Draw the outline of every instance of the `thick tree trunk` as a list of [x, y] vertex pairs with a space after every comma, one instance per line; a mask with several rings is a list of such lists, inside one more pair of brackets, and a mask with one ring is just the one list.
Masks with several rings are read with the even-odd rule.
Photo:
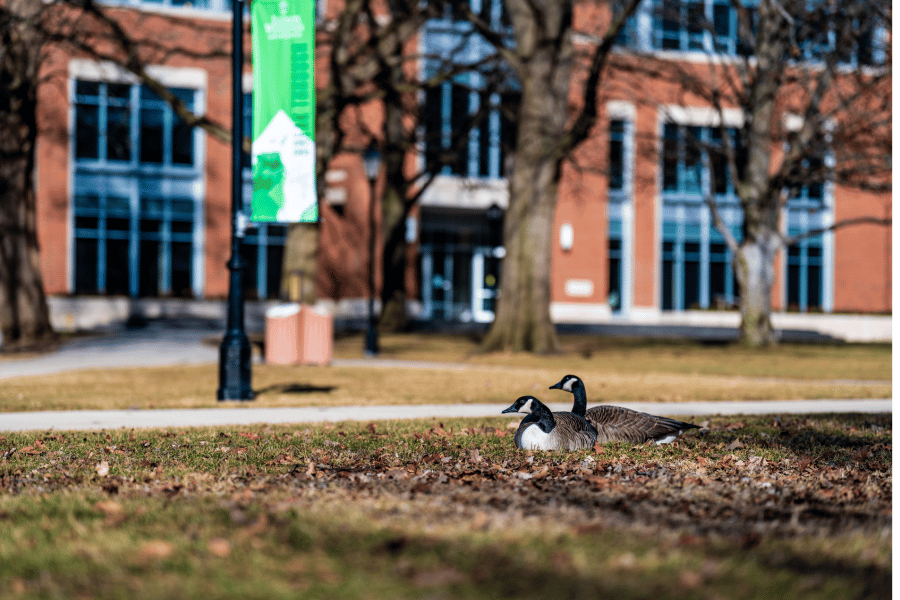
[[741, 317], [740, 342], [748, 346], [772, 345], [777, 342], [771, 322], [771, 292], [774, 281], [775, 257], [781, 242], [778, 232], [778, 220], [780, 191], [772, 188], [770, 178], [776, 94], [779, 88], [779, 65], [786, 51], [784, 37], [780, 27], [782, 16], [770, 2], [762, 2], [759, 7], [761, 25], [755, 50], [754, 84], [749, 91], [747, 103], [747, 125], [744, 134], [747, 156], [744, 180], [738, 182], [737, 189], [744, 212], [744, 235], [733, 264], [740, 287], [740, 303]]
[[742, 344], [755, 347], [772, 345], [777, 342], [771, 319], [771, 292], [774, 281], [774, 263], [777, 246], [773, 242], [775, 237], [742, 244], [733, 261], [733, 266], [740, 288], [739, 306], [741, 315], [740, 340]]
[[[505, 219], [504, 235], [506, 254], [501, 267], [500, 294], [494, 323], [482, 344], [483, 351], [501, 351], [547, 353], [559, 352], [559, 347], [554, 325], [550, 317], [550, 252], [557, 185], [546, 181], [548, 165], [537, 165], [531, 170], [518, 163], [511, 185], [511, 200]], [[540, 179], [546, 180], [541, 184], [535, 182]]]
[[296, 223], [288, 226], [287, 235], [285, 243], [282, 271], [281, 297], [294, 302], [313, 304], [317, 298], [317, 265], [319, 230], [318, 223]]
[[405, 203], [400, 191], [393, 186], [388, 185], [381, 200], [382, 212], [382, 228], [384, 235], [384, 242], [382, 264], [382, 288], [381, 292], [382, 310], [378, 327], [383, 331], [402, 331], [408, 326], [408, 318], [406, 308], [406, 299], [405, 277], [407, 266], [407, 244], [405, 238], [405, 220], [406, 216]]
[[514, 166], [510, 180], [510, 198], [504, 226], [504, 241], [506, 252], [501, 268], [500, 292], [495, 320], [481, 347], [483, 351], [503, 351], [545, 353], [559, 352], [559, 346], [554, 324], [550, 317], [550, 286], [552, 235], [557, 193], [564, 154], [562, 140], [567, 133], [568, 93], [572, 69], [571, 2], [510, 2], [508, 6], [516, 35], [516, 51], [520, 60], [517, 70], [522, 86], [522, 91]]
[[[384, 164], [385, 178], [381, 201], [382, 233], [383, 244], [382, 259], [382, 286], [381, 293], [382, 309], [378, 328], [384, 331], [403, 331], [409, 323], [406, 308], [406, 290], [407, 246], [405, 235], [405, 223], [407, 215], [408, 180], [404, 169], [406, 141], [403, 123], [404, 113], [401, 95], [391, 91], [385, 97], [384, 148]], [[400, 83], [396, 82], [393, 86], [384, 86], [389, 90], [395, 90]], [[391, 72], [386, 75], [396, 77], [399, 73]]]
[[4, 347], [27, 347], [54, 338], [41, 276], [36, 225], [34, 174], [37, 128], [36, 118], [38, 71], [42, 43], [29, 19], [37, 19], [42, 5], [40, 0], [19, 0], [6, 3], [7, 14], [0, 15], [0, 36], [0, 104], [0, 185], [0, 327]]

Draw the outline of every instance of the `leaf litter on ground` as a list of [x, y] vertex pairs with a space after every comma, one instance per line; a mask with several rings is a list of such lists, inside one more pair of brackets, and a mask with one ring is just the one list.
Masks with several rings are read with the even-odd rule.
[[[39, 531], [78, 530], [77, 562], [110, 542], [97, 536], [125, 530], [141, 539], [123, 559], [128, 569], [173, 571], [198, 562], [190, 571], [214, 568], [208, 561], [230, 561], [236, 577], [242, 572], [234, 559], [249, 552], [260, 562], [268, 553], [302, 557], [324, 574], [311, 588], [349, 586], [341, 572], [390, 568], [401, 577], [378, 585], [459, 588], [458, 597], [489, 587], [484, 580], [496, 578], [502, 596], [519, 585], [500, 573], [523, 560], [552, 580], [574, 574], [582, 586], [627, 597], [642, 597], [643, 588], [606, 588], [605, 577], [622, 571], [652, 575], [674, 571], [677, 585], [659, 587], [663, 597], [693, 597], [699, 589], [727, 590], [736, 576], [758, 591], [784, 585], [789, 597], [826, 597], [836, 586], [858, 590], [857, 597], [876, 597], [890, 586], [891, 484], [891, 423], [889, 415], [826, 415], [713, 417], [701, 422], [702, 429], [666, 446], [609, 444], [574, 453], [523, 452], [513, 448], [511, 422], [505, 418], [428, 420], [314, 425], [15, 434], [0, 434], [0, 519], [8, 533], [0, 533], [0, 559], [11, 558], [25, 547], [41, 547]], [[61, 560], [49, 546], [45, 563], [28, 563], [0, 577], [0, 582], [40, 591], [43, 571], [58, 585], [52, 566]], [[345, 563], [346, 545], [360, 538], [380, 549], [375, 565]], [[490, 552], [500, 558], [480, 562], [482, 578], [471, 576], [470, 555]], [[186, 548], [170, 540], [193, 530]], [[199, 509], [207, 515], [192, 525], [189, 516]], [[35, 513], [36, 499], [53, 509]], [[756, 581], [764, 573], [776, 579]]]

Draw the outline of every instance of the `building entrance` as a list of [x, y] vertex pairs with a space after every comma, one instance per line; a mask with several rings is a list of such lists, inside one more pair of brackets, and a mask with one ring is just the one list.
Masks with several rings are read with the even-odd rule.
[[494, 211], [423, 211], [421, 240], [421, 284], [424, 318], [445, 321], [486, 323], [493, 320], [496, 300], [499, 286], [500, 266], [503, 250], [499, 245], [502, 212]]

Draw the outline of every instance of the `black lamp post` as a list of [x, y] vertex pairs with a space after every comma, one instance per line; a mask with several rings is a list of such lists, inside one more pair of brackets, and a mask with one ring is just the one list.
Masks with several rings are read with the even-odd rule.
[[368, 276], [369, 293], [368, 306], [368, 322], [365, 341], [365, 356], [374, 356], [378, 354], [378, 336], [376, 327], [374, 307], [375, 285], [375, 271], [376, 231], [375, 212], [377, 203], [376, 182], [381, 163], [381, 155], [373, 143], [366, 151], [363, 157], [364, 167], [370, 186], [369, 229], [369, 253]]
[[231, 254], [227, 266], [230, 271], [226, 331], [220, 348], [218, 401], [232, 400], [247, 401], [254, 399], [251, 384], [251, 348], [244, 327], [244, 314], [242, 277], [244, 265], [241, 255], [241, 249], [245, 217], [242, 211], [242, 166], [243, 116], [242, 112], [243, 16], [244, 0], [232, 0], [233, 15], [232, 42], [233, 49], [232, 66], [232, 91], [233, 95], [232, 118], [232, 191]]

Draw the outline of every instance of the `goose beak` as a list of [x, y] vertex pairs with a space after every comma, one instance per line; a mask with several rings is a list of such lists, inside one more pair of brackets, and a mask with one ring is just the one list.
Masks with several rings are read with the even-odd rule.
[[513, 413], [518, 412], [517, 408], [516, 408], [515, 404], [505, 409], [501, 412], [501, 414], [508, 413]]
[[562, 381], [559, 382], [549, 387], [548, 389], [562, 389]]

